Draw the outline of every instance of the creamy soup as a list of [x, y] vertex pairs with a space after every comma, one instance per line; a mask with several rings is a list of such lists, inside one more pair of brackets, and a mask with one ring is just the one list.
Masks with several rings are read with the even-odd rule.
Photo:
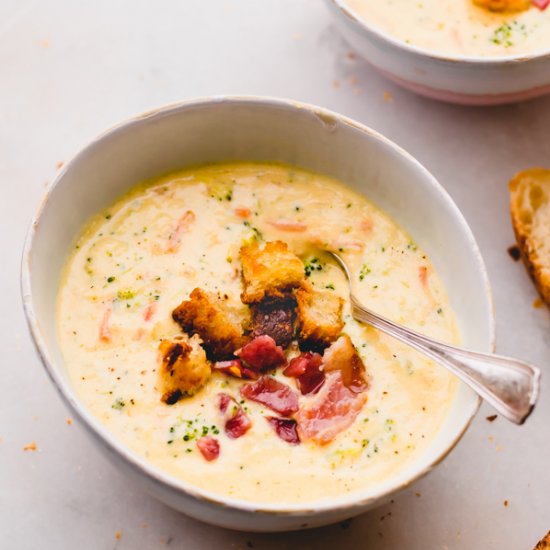
[[[389, 479], [421, 456], [436, 437], [455, 397], [458, 381], [448, 372], [406, 346], [351, 318], [347, 283], [340, 269], [317, 245], [338, 249], [351, 263], [357, 295], [374, 310], [423, 333], [447, 342], [460, 342], [455, 318], [441, 281], [422, 249], [390, 218], [364, 198], [333, 179], [284, 165], [240, 163], [207, 166], [178, 172], [137, 187], [88, 223], [71, 252], [59, 292], [57, 325], [60, 343], [73, 385], [84, 404], [122, 442], [163, 471], [204, 489], [250, 501], [269, 503], [314, 501], [363, 490]], [[243, 289], [239, 251], [243, 243], [281, 241], [302, 258], [308, 286], [343, 298], [343, 333], [349, 335], [365, 367], [369, 385], [350, 424], [328, 441], [303, 440], [295, 445], [279, 437], [265, 416], [278, 416], [261, 403], [241, 397], [240, 390], [248, 382], [215, 369], [204, 387], [172, 404], [163, 401], [159, 380], [159, 342], [182, 335], [182, 328], [172, 320], [172, 312], [195, 288], [218, 292], [243, 308], [239, 298]], [[252, 425], [242, 437], [231, 438], [225, 430], [218, 394], [233, 396], [234, 410], [240, 407]], [[203, 435], [218, 441], [219, 455], [208, 462], [196, 443]], [[314, 397], [297, 392], [297, 381], [278, 369], [269, 375], [299, 394], [300, 404]], [[294, 343], [284, 351], [289, 359], [299, 352]]]
[[532, 5], [524, 11], [514, 12], [492, 12], [483, 7], [477, 6], [470, 0], [424, 0], [420, 2], [413, 0], [347, 0], [346, 3], [367, 22], [380, 29], [409, 44], [443, 54], [478, 56], [496, 56], [522, 54], [550, 48], [550, 8], [542, 10]]

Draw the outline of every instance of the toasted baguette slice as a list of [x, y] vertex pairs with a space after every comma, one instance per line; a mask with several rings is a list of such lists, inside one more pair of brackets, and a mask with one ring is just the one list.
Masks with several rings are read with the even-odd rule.
[[510, 193], [510, 208], [513, 225], [518, 245], [525, 265], [543, 299], [550, 305], [550, 170], [539, 168], [535, 168], [517, 174], [511, 181], [509, 185]]

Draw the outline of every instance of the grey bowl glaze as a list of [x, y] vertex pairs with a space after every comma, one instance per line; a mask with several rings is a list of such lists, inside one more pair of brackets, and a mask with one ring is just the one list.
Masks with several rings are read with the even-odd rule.
[[22, 269], [22, 294], [29, 327], [43, 363], [59, 393], [101, 449], [118, 468], [163, 502], [193, 517], [220, 526], [251, 531], [281, 531], [323, 525], [356, 515], [385, 501], [436, 466], [458, 442], [479, 407], [479, 399], [470, 389], [461, 386], [448, 419], [428, 451], [399, 475], [375, 487], [328, 501], [301, 504], [248, 502], [204, 491], [186, 482], [170, 477], [124, 446], [83, 406], [70, 383], [56, 336], [55, 318], [58, 287], [62, 270], [74, 239], [90, 216], [109, 205], [135, 183], [189, 165], [228, 160], [263, 160], [287, 162], [337, 178], [363, 193], [400, 223], [428, 253], [445, 283], [458, 318], [465, 346], [486, 351], [493, 349], [494, 323], [488, 279], [476, 242], [461, 213], [434, 177], [407, 153], [371, 129], [326, 110], [295, 102], [266, 98], [236, 97], [213, 97], [164, 107], [132, 118], [98, 137], [65, 166], [49, 189], [30, 228], [24, 250]]

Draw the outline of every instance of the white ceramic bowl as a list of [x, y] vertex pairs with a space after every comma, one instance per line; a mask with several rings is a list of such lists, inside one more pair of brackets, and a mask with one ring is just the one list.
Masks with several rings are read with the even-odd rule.
[[426, 97], [464, 105], [495, 105], [532, 99], [550, 93], [550, 50], [522, 55], [485, 57], [445, 55], [411, 45], [399, 40], [369, 24], [348, 6], [346, 0], [325, 0], [334, 17], [337, 25], [347, 42], [362, 56], [387, 77], [402, 86]]
[[56, 336], [56, 299], [61, 272], [74, 239], [90, 216], [109, 205], [135, 183], [189, 165], [235, 159], [283, 161], [338, 178], [366, 195], [409, 231], [430, 256], [446, 285], [467, 346], [484, 351], [492, 350], [494, 325], [487, 275], [474, 238], [459, 210], [433, 176], [407, 153], [377, 133], [349, 119], [316, 107], [276, 99], [219, 97], [186, 102], [145, 113], [116, 126], [95, 140], [64, 167], [47, 193], [29, 232], [24, 252], [22, 270], [22, 290], [25, 310], [34, 341], [47, 371], [62, 397], [99, 446], [121, 470], [165, 503], [195, 518], [229, 528], [262, 531], [289, 530], [322, 525], [356, 515], [382, 502], [429, 471], [443, 459], [464, 433], [479, 406], [477, 395], [462, 385], [447, 421], [427, 452], [398, 476], [367, 490], [326, 501], [303, 504], [279, 504], [251, 503], [205, 491], [167, 475], [124, 446], [82, 404], [70, 383]]

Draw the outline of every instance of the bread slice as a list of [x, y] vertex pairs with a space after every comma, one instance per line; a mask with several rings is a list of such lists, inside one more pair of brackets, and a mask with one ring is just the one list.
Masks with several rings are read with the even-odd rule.
[[550, 169], [535, 168], [518, 173], [509, 183], [510, 197], [510, 208], [513, 225], [518, 245], [525, 265], [543, 299], [550, 306]]

